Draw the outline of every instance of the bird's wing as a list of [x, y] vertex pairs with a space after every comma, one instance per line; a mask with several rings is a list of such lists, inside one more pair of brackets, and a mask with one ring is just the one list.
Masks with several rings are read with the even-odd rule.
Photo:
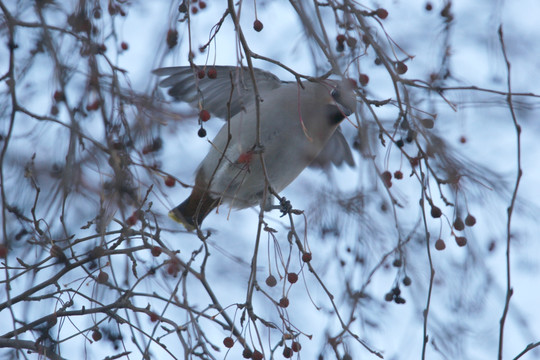
[[336, 166], [340, 166], [344, 163], [350, 166], [354, 166], [355, 164], [350, 147], [342, 132], [340, 127], [338, 127], [318, 155], [311, 163], [308, 167], [328, 169], [331, 164]]
[[[162, 87], [169, 88], [168, 92], [175, 100], [187, 102], [196, 107], [200, 102], [202, 107], [218, 117], [227, 118], [229, 104], [230, 102], [230, 116], [232, 117], [250, 104], [254, 102], [255, 98], [252, 81], [249, 69], [245, 68], [229, 66], [222, 66], [208, 67], [207, 70], [215, 69], [216, 77], [212, 79], [206, 75], [201, 80], [197, 75], [198, 71], [188, 66], [168, 67], [156, 69], [152, 72], [159, 76], [168, 76], [158, 84]], [[280, 87], [282, 82], [278, 77], [271, 73], [254, 67], [255, 80], [260, 94]], [[199, 70], [204, 69], [199, 66]]]

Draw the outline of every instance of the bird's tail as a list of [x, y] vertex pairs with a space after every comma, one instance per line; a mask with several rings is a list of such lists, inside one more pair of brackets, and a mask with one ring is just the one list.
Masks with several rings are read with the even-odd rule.
[[183, 202], [171, 210], [168, 214], [170, 218], [184, 226], [189, 231], [195, 230], [199, 226], [200, 226], [205, 217], [217, 206], [219, 200], [210, 198], [206, 193], [206, 192], [194, 189], [190, 196]]

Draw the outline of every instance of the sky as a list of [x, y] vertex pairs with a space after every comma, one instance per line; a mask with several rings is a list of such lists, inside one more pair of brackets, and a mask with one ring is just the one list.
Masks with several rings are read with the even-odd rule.
[[[356, 319], [351, 330], [387, 359], [419, 359], [422, 353], [423, 311], [426, 305], [430, 275], [423, 223], [419, 223], [419, 184], [396, 147], [382, 146], [375, 129], [366, 132], [373, 160], [354, 152], [356, 167], [333, 168], [329, 173], [307, 168], [282, 194], [297, 208], [305, 210], [305, 217], [294, 217], [299, 234], [307, 237], [314, 257], [312, 264], [334, 298], [341, 315], [347, 318], [352, 310]], [[477, 225], [466, 230], [468, 246], [458, 247], [451, 236], [448, 222], [427, 218], [435, 274], [428, 321], [427, 359], [494, 359], [497, 354], [499, 327], [506, 291], [506, 235], [507, 211], [515, 184], [517, 168], [516, 132], [505, 96], [492, 92], [465, 90], [444, 92], [444, 98], [416, 88], [409, 88], [413, 105], [427, 113], [437, 113], [433, 132], [475, 177], [465, 178], [458, 198], [477, 219]], [[514, 93], [540, 93], [537, 19], [540, 7], [536, 1], [452, 1], [452, 24], [448, 32], [440, 15], [443, 2], [432, 1], [433, 11], [425, 11], [426, 1], [394, 1], [361, 4], [368, 9], [387, 8], [389, 17], [369, 23], [386, 52], [392, 47], [403, 58], [399, 48], [412, 57], [407, 62], [406, 79], [426, 79], [441, 67], [442, 54], [447, 51], [452, 79], [444, 85], [507, 91], [507, 69], [497, 31], [502, 24], [506, 52], [511, 65], [511, 85]], [[523, 171], [512, 219], [511, 268], [513, 293], [505, 331], [504, 359], [513, 359], [530, 343], [540, 341], [540, 314], [537, 309], [539, 264], [538, 223], [535, 218], [540, 204], [538, 157], [539, 152], [538, 97], [518, 96], [512, 97], [521, 131], [521, 167]], [[187, 65], [188, 35], [185, 23], [177, 24], [181, 43], [172, 51], [166, 52], [165, 35], [176, 19], [177, 3], [155, 1], [130, 4], [128, 16], [115, 19], [115, 38], [104, 39], [111, 59], [126, 72], [122, 85], [142, 94], [150, 94], [158, 80], [150, 71], [160, 66]], [[313, 338], [301, 335], [301, 359], [315, 359], [321, 352], [334, 353], [324, 342], [326, 332], [335, 335], [339, 330], [331, 301], [315, 277], [304, 268], [297, 249], [286, 242], [290, 222], [274, 211], [264, 216], [269, 225], [277, 230], [275, 242], [267, 233], [262, 236], [257, 275], [261, 285], [271, 268], [276, 272], [275, 251], [279, 248], [285, 258], [291, 255], [290, 271], [302, 271], [301, 280], [290, 288], [286, 319]], [[244, 302], [257, 228], [258, 209], [233, 210], [223, 209], [205, 219], [204, 229], [212, 231], [207, 277], [223, 306]], [[329, 69], [327, 60], [313, 50], [288, 2], [281, 1], [257, 2], [257, 16], [265, 24], [262, 32], [253, 32], [254, 11], [252, 2], [242, 2], [242, 27], [253, 51], [276, 60], [303, 74], [318, 75]], [[177, 118], [156, 119], [163, 126], [152, 126], [152, 134], [162, 136], [164, 149], [150, 157], [136, 158], [142, 162], [160, 161], [162, 170], [191, 185], [193, 174], [223, 122], [214, 118], [206, 124], [208, 138], [198, 138], [196, 117], [186, 104], [168, 104], [167, 109], [183, 114]], [[139, 169], [143, 184], [156, 183], [150, 198], [164, 232], [163, 241], [185, 260], [202, 245], [198, 238], [167, 219], [166, 213], [190, 193], [180, 186], [168, 188]], [[20, 124], [13, 140], [18, 149], [10, 158], [15, 167], [27, 161], [37, 151], [36, 164], [52, 162], [41, 154], [53, 153], [52, 158], [62, 162], [65, 155], [50, 138], [56, 133], [33, 123], [43, 136], [33, 136], [32, 146], [28, 146], [25, 126]], [[354, 59], [347, 75], [356, 79], [360, 70], [371, 78], [364, 92], [369, 99], [395, 99], [395, 88], [385, 69], [375, 65], [372, 50]], [[230, 19], [226, 19], [208, 53], [195, 56], [195, 64], [237, 65], [238, 46]], [[32, 81], [21, 92], [28, 95], [25, 105], [39, 114], [49, 107], [54, 75], [38, 66], [31, 67]], [[195, 49], [208, 40], [211, 29], [225, 12], [223, 3], [208, 2], [207, 7], [191, 18], [191, 40]], [[278, 309], [258, 291], [253, 299], [256, 313], [281, 325]], [[410, 287], [400, 286], [407, 304], [385, 303], [384, 296], [406, 273], [414, 281]], [[95, 198], [72, 205], [76, 212], [70, 219], [73, 225], [84, 225], [97, 204]], [[201, 309], [208, 305], [208, 297], [196, 278], [189, 279], [189, 300]], [[376, 358], [349, 336], [338, 350], [350, 352], [355, 359]], [[145, 290], [168, 294], [176, 283], [164, 276], [141, 285]], [[387, 191], [376, 172], [402, 170], [406, 177]], [[64, 346], [85, 346], [90, 358], [102, 358], [113, 349], [109, 343], [97, 349], [80, 339]], [[346, 212], [338, 200], [362, 193], [361, 213]], [[390, 130], [396, 118], [395, 106], [374, 108], [379, 119]], [[219, 346], [227, 332], [202, 320], [206, 335]], [[255, 61], [255, 66], [271, 71], [284, 80], [295, 80], [288, 72], [267, 62]], [[353, 308], [345, 287], [364, 289], [369, 296]], [[186, 312], [148, 300], [167, 316], [186, 320]], [[85, 129], [97, 139], [103, 140], [103, 129], [99, 121], [89, 120]], [[407, 239], [401, 253], [406, 263], [405, 267], [392, 267], [399, 239]], [[369, 130], [377, 125], [364, 104], [357, 110]], [[354, 120], [341, 126], [351, 145], [357, 133]], [[324, 14], [330, 40], [339, 34], [331, 14]], [[115, 294], [98, 287], [93, 292], [106, 302], [114, 300]], [[276, 288], [261, 287], [274, 299], [281, 298], [284, 281]], [[433, 242], [439, 237], [446, 240], [446, 250], [434, 251]], [[238, 359], [242, 347], [235, 345], [226, 358]], [[115, 43], [125, 41], [130, 49], [115, 54]], [[103, 180], [99, 170], [86, 179], [93, 184]], [[165, 338], [169, 348], [180, 346], [177, 339]], [[451, 220], [453, 211], [434, 198]], [[522, 359], [539, 357], [539, 350], [528, 352]], [[84, 82], [76, 77], [70, 85], [76, 90]], [[8, 116], [3, 112], [2, 131], [6, 132]], [[33, 194], [21, 194], [22, 201], [31, 202]], [[159, 262], [147, 256], [145, 267]], [[111, 265], [119, 274], [124, 262]], [[6, 58], [0, 55], [0, 65], [6, 69]], [[153, 347], [156, 356], [170, 356]], [[17, 176], [8, 177], [8, 185], [16, 182]], [[391, 197], [402, 206], [390, 206]], [[234, 305], [226, 310], [234, 318]], [[1, 325], [0, 334], [12, 330]], [[345, 57], [339, 59], [341, 65], [350, 61]], [[322, 225], [333, 231], [323, 234]], [[431, 181], [430, 190], [436, 192], [436, 185]], [[67, 60], [77, 65], [77, 56]], [[265, 340], [270, 335], [261, 326]], [[246, 332], [254, 337], [253, 326]], [[35, 19], [28, 8], [29, 21]], [[66, 323], [64, 331], [73, 331]], [[170, 100], [162, 89], [164, 100]]]

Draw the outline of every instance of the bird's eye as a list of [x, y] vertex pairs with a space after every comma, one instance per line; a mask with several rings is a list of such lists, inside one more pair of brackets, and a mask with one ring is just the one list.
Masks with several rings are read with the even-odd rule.
[[338, 97], [339, 95], [339, 91], [337, 89], [333, 89], [331, 92], [331, 96], [334, 98]]

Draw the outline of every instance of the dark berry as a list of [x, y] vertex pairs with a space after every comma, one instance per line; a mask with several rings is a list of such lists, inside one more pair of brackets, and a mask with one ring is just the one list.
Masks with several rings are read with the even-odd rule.
[[228, 348], [232, 348], [234, 345], [234, 340], [230, 337], [225, 337], [223, 341], [224, 346]]
[[267, 277], [265, 281], [267, 286], [272, 287], [276, 286], [277, 285], [277, 281], [275, 277], [272, 275], [271, 275]]
[[412, 282], [411, 278], [407, 276], [405, 276], [402, 281], [405, 286], [410, 286]]
[[298, 275], [295, 273], [289, 273], [287, 276], [288, 281], [292, 284], [296, 283], [298, 280]]
[[174, 186], [176, 182], [173, 176], [168, 175], [165, 179], [164, 181], [166, 186], [170, 187], [174, 187]]
[[307, 252], [302, 255], [302, 261], [306, 262], [310, 262], [312, 259], [312, 254], [308, 252]]
[[466, 237], [456, 237], [456, 239], [455, 239], [458, 246], [462, 247], [466, 245], [467, 244], [467, 240]]
[[251, 359], [253, 354], [253, 353], [250, 349], [246, 348], [243, 351], [242, 356], [246, 359]]
[[380, 8], [376, 10], [376, 15], [381, 19], [386, 19], [388, 15], [388, 11], [386, 9]]
[[475, 217], [470, 214], [469, 213], [465, 219], [465, 224], [470, 227], [474, 226], [476, 224], [476, 220]]
[[369, 80], [369, 76], [365, 74], [360, 74], [359, 77], [359, 81], [362, 86], [366, 86], [368, 84]]
[[97, 342], [97, 341], [101, 340], [102, 336], [101, 332], [98, 330], [94, 330], [92, 333], [92, 339]]
[[291, 348], [294, 352], [298, 352], [300, 351], [302, 347], [300, 343], [296, 341], [295, 341], [291, 343]]
[[434, 218], [440, 218], [442, 216], [442, 212], [441, 209], [436, 206], [432, 206], [431, 209], [431, 216]]
[[459, 217], [457, 217], [454, 222], [453, 225], [454, 229], [458, 230], [456, 231], [460, 231], [464, 230], [465, 226], [461, 218]]
[[291, 358], [293, 356], [293, 352], [292, 349], [286, 346], [285, 345], [283, 352], [284, 359], [285, 358]]
[[206, 130], [204, 128], [200, 128], [197, 133], [198, 136], [202, 138], [206, 136], [207, 134]]
[[217, 70], [214, 68], [210, 68], [207, 72], [208, 77], [211, 79], [215, 79], [217, 76]]
[[102, 271], [100, 271], [97, 277], [97, 281], [98, 283], [103, 284], [107, 282], [109, 278], [109, 276], [106, 272]]
[[153, 246], [155, 247], [152, 247], [151, 252], [152, 256], [157, 257], [159, 257], [161, 255], [162, 251], [161, 247], [157, 246]]
[[283, 308], [287, 308], [289, 305], [289, 299], [285, 297], [282, 297], [279, 302], [279, 306]]
[[258, 19], [254, 21], [253, 26], [254, 30], [258, 32], [262, 31], [263, 27], [263, 23], [259, 20]]
[[403, 179], [403, 173], [399, 170], [398, 170], [394, 172], [394, 178], [399, 180], [402, 179]]
[[401, 75], [406, 73], [408, 69], [407, 65], [404, 63], [400, 61], [395, 64], [396, 72]]
[[439, 251], [441, 251], [445, 249], [446, 247], [446, 245], [444, 241], [445, 240], [439, 239], [435, 242], [435, 249]]

